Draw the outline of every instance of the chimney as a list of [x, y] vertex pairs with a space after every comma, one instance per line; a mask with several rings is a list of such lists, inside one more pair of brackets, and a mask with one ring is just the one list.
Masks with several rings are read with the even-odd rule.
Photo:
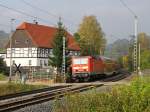
[[38, 25], [38, 22], [37, 21], [34, 23]]
[[37, 20], [33, 20], [33, 23], [37, 25], [38, 24]]

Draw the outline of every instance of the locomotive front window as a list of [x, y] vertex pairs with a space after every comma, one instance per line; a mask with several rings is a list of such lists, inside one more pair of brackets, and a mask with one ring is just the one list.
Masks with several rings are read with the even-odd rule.
[[81, 64], [88, 64], [88, 59], [81, 59]]
[[88, 59], [84, 59], [80, 58], [82, 59], [74, 59], [73, 63], [76, 64], [88, 64]]
[[80, 59], [74, 59], [73, 63], [76, 64], [80, 64]]

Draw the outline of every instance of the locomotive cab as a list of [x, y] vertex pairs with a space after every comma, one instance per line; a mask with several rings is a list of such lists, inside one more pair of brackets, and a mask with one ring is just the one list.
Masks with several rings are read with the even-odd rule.
[[88, 65], [89, 65], [89, 58], [87, 57], [73, 57], [72, 60], [72, 78], [75, 79], [88, 78], [89, 74], [89, 69], [90, 69]]
[[72, 76], [73, 80], [81, 80], [88, 81], [92, 78], [100, 74], [103, 74], [104, 72], [104, 65], [102, 60], [100, 59], [102, 58], [97, 58], [90, 56], [79, 56], [77, 57], [73, 57], [72, 60]]
[[102, 77], [100, 76], [110, 75], [118, 73], [118, 63], [114, 60], [113, 60], [110, 58], [99, 56], [95, 57], [91, 56], [75, 56], [77, 57], [72, 57], [72, 80], [74, 81], [78, 81], [82, 80], [84, 81], [88, 81], [94, 78], [94, 79], [97, 78]]

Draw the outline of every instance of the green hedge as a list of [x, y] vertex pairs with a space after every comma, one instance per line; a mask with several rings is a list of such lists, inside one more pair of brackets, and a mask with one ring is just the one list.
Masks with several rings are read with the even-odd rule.
[[0, 81], [4, 81], [7, 80], [7, 77], [4, 75], [0, 73]]
[[130, 86], [123, 85], [121, 86], [114, 87], [111, 92], [104, 93], [95, 91], [85, 94], [80, 94], [68, 95], [62, 100], [56, 100], [54, 106], [55, 112], [150, 112], [150, 78], [147, 77], [142, 79], [140, 78], [135, 79], [131, 84]]
[[11, 83], [8, 83], [4, 84], [0, 84], [0, 96], [8, 94], [16, 93], [26, 91], [34, 90], [40, 88], [46, 87], [47, 86], [39, 85], [34, 85], [20, 84]]

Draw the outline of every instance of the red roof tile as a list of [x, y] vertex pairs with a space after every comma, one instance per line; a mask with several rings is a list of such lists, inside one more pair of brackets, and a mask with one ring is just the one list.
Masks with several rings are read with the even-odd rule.
[[[22, 23], [18, 28], [17, 26], [17, 30], [26, 30], [29, 34], [31, 36], [29, 36], [32, 40], [35, 45], [35, 46], [39, 47], [52, 48], [52, 46], [53, 38], [57, 30], [57, 28], [47, 26], [35, 24], [27, 23], [26, 22]], [[74, 50], [80, 50], [80, 47], [79, 46], [75, 41], [72, 35], [67, 32], [68, 44], [69, 44], [68, 47], [69, 49]]]

